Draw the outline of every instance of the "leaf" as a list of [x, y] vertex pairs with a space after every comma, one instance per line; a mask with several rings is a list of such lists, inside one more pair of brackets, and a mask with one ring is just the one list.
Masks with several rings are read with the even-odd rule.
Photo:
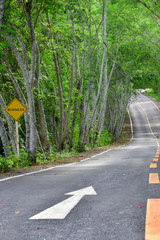
[[15, 214], [19, 214], [20, 212], [19, 211], [15, 211]]

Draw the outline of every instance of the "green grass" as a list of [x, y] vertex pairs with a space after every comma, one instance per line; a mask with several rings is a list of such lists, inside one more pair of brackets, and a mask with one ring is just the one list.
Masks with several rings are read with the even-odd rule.
[[78, 153], [74, 151], [70, 152], [66, 151], [62, 151], [61, 153], [57, 152], [53, 153], [51, 153], [51, 155], [46, 159], [43, 154], [39, 153], [38, 155], [37, 153], [37, 164], [42, 164], [49, 163], [58, 162], [58, 161], [63, 159], [72, 157], [79, 154], [80, 153]]
[[[0, 154], [0, 172], [7, 172], [11, 169], [17, 169], [27, 167], [29, 167], [33, 165], [28, 159], [28, 155], [25, 151], [21, 150], [21, 153], [19, 157], [18, 157], [14, 154], [10, 154], [10, 155], [7, 160], [4, 156], [1, 156]], [[56, 152], [52, 153], [51, 154], [49, 157], [45, 157], [43, 154], [38, 151], [37, 152], [37, 165], [45, 164], [49, 163], [58, 162], [64, 159], [72, 157], [76, 155], [79, 153], [72, 151], [73, 152], [63, 151], [60, 153]]]
[[146, 90], [146, 94], [156, 100], [160, 102], [160, 93], [156, 93], [151, 89], [147, 91]]

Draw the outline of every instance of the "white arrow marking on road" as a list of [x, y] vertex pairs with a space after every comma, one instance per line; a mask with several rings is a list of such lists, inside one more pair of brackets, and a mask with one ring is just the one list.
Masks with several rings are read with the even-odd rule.
[[92, 186], [85, 188], [72, 192], [64, 194], [67, 195], [73, 195], [73, 196], [51, 207], [31, 217], [30, 219], [64, 219], [69, 213], [78, 203], [83, 197], [83, 196], [88, 195], [97, 195], [97, 194], [93, 188]]

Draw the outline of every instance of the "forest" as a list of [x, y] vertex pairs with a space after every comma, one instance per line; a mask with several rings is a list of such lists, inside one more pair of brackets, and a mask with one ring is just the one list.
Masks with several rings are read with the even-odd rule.
[[[139, 89], [149, 88], [152, 93], [159, 97], [160, 83], [159, 77], [160, 73], [160, 1], [155, 0], [36, 0], [0, 0], [0, 171], [9, 167], [20, 167], [37, 163], [40, 158], [51, 162], [55, 153], [72, 152], [82, 152], [89, 148], [104, 146], [119, 138], [121, 134], [131, 96]], [[18, 122], [20, 154], [18, 152], [16, 141], [16, 125], [14, 120], [3, 110], [14, 98], [19, 99], [28, 109]]]

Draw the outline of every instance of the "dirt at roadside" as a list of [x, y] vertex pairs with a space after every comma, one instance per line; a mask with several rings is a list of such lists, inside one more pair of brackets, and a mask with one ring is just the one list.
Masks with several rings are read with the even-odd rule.
[[6, 173], [0, 173], [0, 179], [6, 177], [8, 177], [18, 175], [24, 173], [30, 172], [43, 169], [62, 164], [72, 163], [75, 162], [79, 162], [79, 161], [87, 158], [92, 157], [92, 156], [107, 150], [110, 149], [116, 148], [128, 143], [129, 143], [132, 137], [132, 133], [130, 121], [129, 117], [128, 116], [125, 120], [125, 122], [122, 134], [120, 138], [117, 141], [110, 145], [105, 147], [91, 149], [84, 152], [68, 158], [57, 160], [55, 162], [41, 165], [36, 165], [29, 167], [12, 170]]

